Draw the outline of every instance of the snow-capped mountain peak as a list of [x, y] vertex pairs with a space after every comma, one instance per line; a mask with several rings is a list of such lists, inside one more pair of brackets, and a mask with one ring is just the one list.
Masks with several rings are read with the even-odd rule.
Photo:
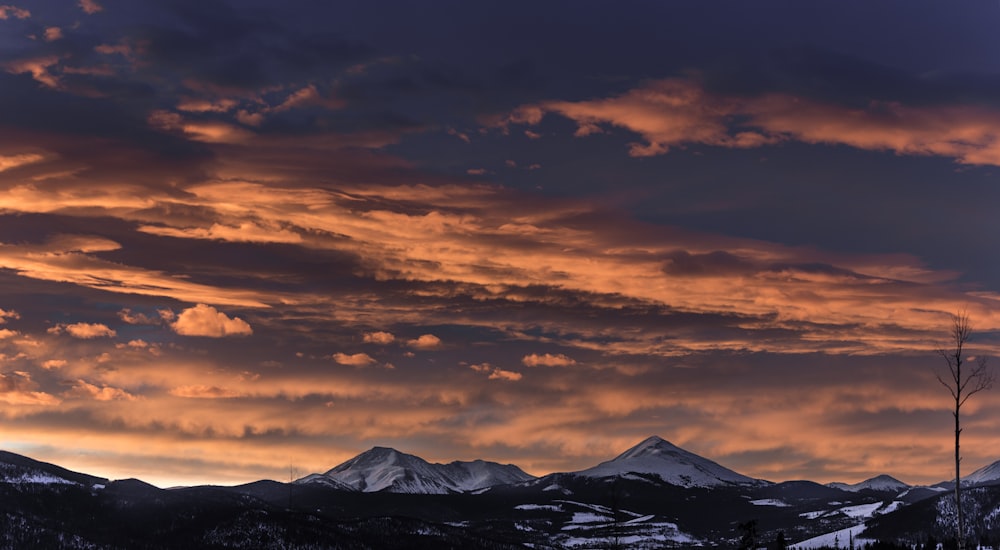
[[877, 492], [900, 492], [910, 488], [911, 486], [889, 475], [882, 474], [855, 484], [838, 483], [838, 482], [828, 484], [829, 487], [835, 488], [850, 492], [858, 492], [866, 489]]
[[576, 472], [577, 475], [589, 477], [605, 477], [622, 476], [630, 474], [651, 474], [660, 477], [664, 482], [685, 487], [709, 487], [736, 484], [763, 484], [762, 480], [757, 480], [728, 469], [711, 460], [689, 452], [657, 436], [652, 436], [613, 459], [602, 463], [592, 468]]
[[497, 485], [515, 483], [534, 479], [515, 465], [504, 465], [481, 460], [466, 462], [457, 461], [447, 464], [430, 463], [419, 457], [385, 447], [374, 447], [369, 450], [339, 465], [323, 474], [312, 474], [301, 479], [295, 483], [323, 483], [343, 486], [360, 492], [375, 492], [382, 491], [400, 493], [442, 494], [473, 491]]
[[673, 453], [677, 452], [686, 453], [688, 452], [655, 435], [649, 437], [621, 454], [613, 460], [626, 460], [638, 458], [645, 456], [659, 456], [665, 453]]

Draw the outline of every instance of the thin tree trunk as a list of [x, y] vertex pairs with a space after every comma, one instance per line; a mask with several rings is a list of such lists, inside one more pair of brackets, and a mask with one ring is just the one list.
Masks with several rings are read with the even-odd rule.
[[955, 402], [955, 406], [953, 414], [955, 422], [955, 498], [957, 520], [956, 525], [956, 545], [959, 550], [965, 550], [965, 521], [961, 499], [960, 442], [961, 427], [960, 420], [961, 407], [971, 396], [981, 391], [991, 388], [995, 378], [993, 373], [987, 366], [986, 357], [973, 358], [977, 361], [970, 368], [968, 373], [964, 378], [962, 374], [963, 358], [963, 349], [971, 333], [971, 328], [967, 312], [961, 311], [954, 316], [951, 333], [953, 346], [952, 350], [939, 349], [939, 354], [944, 358], [948, 366], [947, 380], [939, 374], [936, 379], [949, 391]]
[[960, 403], [956, 400], [955, 425], [955, 461], [956, 471], [955, 496], [957, 512], [957, 546], [958, 550], [964, 550], [964, 522], [963, 509], [960, 498], [961, 490], [960, 461], [960, 449], [959, 440], [961, 431], [959, 421], [959, 407]]

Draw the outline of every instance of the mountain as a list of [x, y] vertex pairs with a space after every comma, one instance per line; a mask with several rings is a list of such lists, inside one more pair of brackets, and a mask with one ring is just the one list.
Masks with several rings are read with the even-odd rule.
[[[962, 477], [963, 485], [995, 485], [1000, 484], [1000, 461], [996, 461], [977, 470], [967, 475]], [[954, 489], [954, 478], [939, 482], [931, 486], [932, 489], [943, 491], [950, 491]]]
[[859, 492], [863, 490], [870, 490], [876, 492], [891, 492], [898, 493], [909, 489], [911, 486], [888, 475], [883, 474], [863, 481], [855, 484], [837, 483], [839, 482], [829, 483], [828, 486], [842, 490], [852, 492]]
[[[536, 480], [516, 467], [480, 461], [437, 464], [388, 448], [376, 447], [323, 474], [313, 474], [290, 484], [264, 480], [232, 487], [206, 486], [161, 489], [135, 479], [109, 481], [8, 453], [0, 453], [0, 547], [108, 550], [115, 548], [304, 548], [327, 549], [479, 548], [494, 550], [531, 547], [559, 549], [604, 547], [615, 538], [635, 548], [675, 545], [680, 547], [728, 545], [741, 536], [738, 526], [749, 518], [758, 520], [758, 541], [772, 541], [782, 532], [790, 543], [859, 528], [861, 521], [874, 527], [863, 535], [873, 539], [925, 541], [929, 534], [941, 540], [953, 528], [950, 495], [917, 486], [900, 493], [879, 493], [872, 490], [900, 482], [881, 476], [857, 485], [866, 487], [853, 492], [805, 481], [771, 483], [744, 476], [653, 436], [611, 460], [577, 473], [555, 473]], [[983, 518], [1000, 517], [1000, 485], [970, 489], [967, 494]], [[1000, 523], [969, 524], [989, 540], [1000, 539]]]
[[493, 486], [522, 482], [535, 479], [516, 466], [478, 460], [470, 462], [455, 461], [448, 464], [429, 463], [422, 458], [385, 447], [375, 447], [322, 474], [310, 474], [294, 483], [321, 483], [362, 492], [380, 492], [423, 494], [443, 494], [469, 492]]
[[1000, 460], [977, 470], [963, 478], [963, 483], [971, 485], [996, 484], [1000, 482]]
[[763, 485], [769, 482], [748, 477], [728, 469], [715, 462], [682, 449], [657, 436], [652, 436], [615, 458], [588, 469], [576, 472], [575, 475], [596, 478], [627, 476], [631, 474], [649, 474], [657, 476], [667, 483], [682, 487], [711, 487], [735, 485]]
[[5, 451], [0, 451], [0, 483], [17, 484], [45, 484], [78, 485], [87, 487], [102, 486], [108, 483], [106, 479], [71, 471], [55, 465], [39, 461], [20, 455]]

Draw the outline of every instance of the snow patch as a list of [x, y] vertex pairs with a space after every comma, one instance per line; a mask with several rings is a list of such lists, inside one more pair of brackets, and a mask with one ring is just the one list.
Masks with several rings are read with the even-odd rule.
[[852, 537], [856, 548], [863, 546], [867, 542], [872, 542], [868, 539], [864, 539], [858, 536], [865, 531], [865, 527], [864, 523], [854, 526], [821, 535], [789, 546], [790, 550], [808, 550], [826, 547], [837, 548], [848, 548]]
[[655, 515], [647, 515], [635, 518], [634, 518], [623, 523], [626, 525], [631, 525], [639, 523], [643, 523], [652, 519], [655, 518]]
[[757, 500], [751, 500], [750, 503], [757, 506], [789, 507], [792, 505], [778, 499], [759, 499]]
[[840, 512], [852, 518], [871, 518], [874, 514], [876, 510], [882, 506], [883, 502], [877, 502], [875, 503], [867, 504], [844, 507], [839, 509]]
[[566, 530], [585, 528], [590, 528], [603, 526], [611, 522], [612, 518], [608, 516], [589, 512], [574, 512], [572, 519], [561, 529]]
[[33, 484], [56, 485], [78, 485], [77, 483], [39, 470], [18, 468], [6, 464], [0, 467], [0, 482], [15, 484]]

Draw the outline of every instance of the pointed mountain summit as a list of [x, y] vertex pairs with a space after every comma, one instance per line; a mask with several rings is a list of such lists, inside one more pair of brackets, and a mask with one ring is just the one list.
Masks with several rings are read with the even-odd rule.
[[726, 468], [713, 461], [682, 449], [657, 436], [652, 436], [611, 460], [604, 462], [594, 467], [574, 473], [581, 476], [601, 478], [605, 477], [624, 476], [628, 474], [650, 474], [658, 476], [666, 483], [683, 487], [713, 487], [729, 485], [761, 485], [769, 482], [748, 477]]
[[362, 492], [379, 492], [426, 494], [443, 494], [473, 491], [493, 486], [527, 481], [535, 478], [513, 465], [505, 465], [479, 460], [468, 462], [457, 461], [447, 464], [429, 463], [420, 457], [384, 447], [375, 447], [322, 474], [312, 474], [301, 479], [295, 483], [321, 483], [338, 488], [342, 487]]
[[849, 484], [836, 482], [827, 484], [828, 487], [835, 488], [850, 492], [859, 492], [863, 490], [869, 490], [877, 492], [900, 492], [910, 488], [911, 486], [889, 475], [882, 474], [855, 484]]

